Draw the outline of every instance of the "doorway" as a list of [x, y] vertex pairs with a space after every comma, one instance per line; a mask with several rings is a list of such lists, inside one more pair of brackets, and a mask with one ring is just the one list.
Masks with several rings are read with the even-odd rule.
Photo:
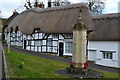
[[26, 42], [28, 41], [24, 40], [24, 49], [26, 49]]
[[63, 57], [63, 53], [64, 45], [61, 41], [59, 44], [59, 56]]

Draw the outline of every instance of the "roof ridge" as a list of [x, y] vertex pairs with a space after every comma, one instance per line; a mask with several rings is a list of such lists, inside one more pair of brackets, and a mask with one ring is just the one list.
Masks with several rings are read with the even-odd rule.
[[47, 12], [54, 11], [58, 10], [56, 11], [63, 10], [71, 9], [83, 7], [84, 8], [88, 8], [86, 4], [84, 3], [78, 3], [76, 4], [66, 5], [62, 6], [52, 7], [43, 9], [39, 8], [32, 8], [22, 12], [23, 13], [27, 11], [31, 11], [36, 13], [40, 13]]
[[92, 19], [95, 20], [108, 19], [112, 19], [116, 18], [117, 19], [119, 17], [120, 13], [112, 13], [108, 14], [104, 14], [98, 15], [94, 15], [93, 14]]

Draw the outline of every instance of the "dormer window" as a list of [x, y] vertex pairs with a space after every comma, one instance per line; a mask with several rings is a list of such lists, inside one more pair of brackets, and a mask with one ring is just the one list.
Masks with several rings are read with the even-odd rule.
[[10, 33], [14, 32], [13, 31], [13, 28], [11, 26]]
[[59, 36], [59, 34], [53, 34], [53, 36], [52, 34], [53, 38], [58, 38]]
[[16, 26], [15, 32], [16, 34], [18, 30], [18, 26]]
[[65, 35], [64, 33], [64, 37], [67, 39], [72, 39], [73, 37], [72, 33], [66, 33]]
[[41, 33], [40, 28], [35, 28], [34, 31], [36, 33], [40, 33], [40, 31]]

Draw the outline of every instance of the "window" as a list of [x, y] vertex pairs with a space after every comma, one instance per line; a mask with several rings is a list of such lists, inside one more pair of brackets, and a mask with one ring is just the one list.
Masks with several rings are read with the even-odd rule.
[[52, 39], [50, 38], [48, 38], [47, 46], [50, 47], [52, 47]]
[[116, 53], [113, 51], [99, 51], [103, 53], [103, 59], [113, 59], [113, 53]]
[[58, 38], [58, 36], [60, 35], [56, 34], [51, 35], [54, 37], [52, 38]]
[[70, 39], [73, 38], [73, 34], [67, 33], [69, 34], [64, 34], [64, 35], [66, 39]]
[[35, 46], [40, 47], [41, 45], [41, 41], [35, 41]]
[[36, 33], [40, 33], [40, 28], [35, 28], [34, 31]]
[[13, 28], [11, 27], [10, 33], [14, 32], [13, 31]]
[[18, 30], [18, 26], [16, 26], [15, 32], [16, 34]]
[[65, 53], [72, 54], [72, 41], [66, 41], [65, 44]]
[[31, 44], [31, 41], [28, 41], [28, 46], [32, 45]]

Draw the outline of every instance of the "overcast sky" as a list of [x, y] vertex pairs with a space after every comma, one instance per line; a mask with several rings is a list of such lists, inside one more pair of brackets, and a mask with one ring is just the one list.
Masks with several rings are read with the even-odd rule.
[[[15, 10], [13, 9], [17, 9], [18, 12], [20, 12], [25, 9], [24, 8], [22, 5], [25, 3], [23, 2], [27, 0], [0, 0], [0, 11], [1, 9], [0, 17], [7, 18], [13, 14], [11, 13]], [[105, 14], [106, 13], [113, 13], [118, 12], [118, 1], [120, 1], [120, 0], [106, 0]], [[79, 0], [69, 0], [70, 2], [74, 3], [78, 3], [81, 1]], [[46, 3], [48, 1], [46, 0], [40, 0], [38, 1], [42, 1]], [[30, 0], [33, 1], [35, 0]]]

